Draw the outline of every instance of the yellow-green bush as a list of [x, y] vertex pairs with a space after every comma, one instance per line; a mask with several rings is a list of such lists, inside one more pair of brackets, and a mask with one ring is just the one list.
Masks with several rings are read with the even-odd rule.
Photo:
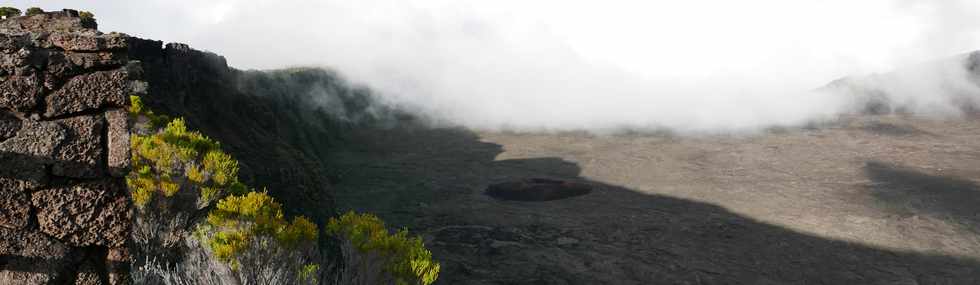
[[[131, 135], [133, 170], [126, 178], [132, 198], [142, 214], [147, 214], [146, 207], [155, 201], [170, 201], [182, 193], [197, 195], [199, 209], [218, 201], [203, 223], [199, 224], [194, 235], [210, 252], [210, 256], [227, 264], [236, 272], [259, 254], [264, 259], [263, 251], [249, 251], [269, 247], [283, 250], [300, 257], [294, 263], [300, 267], [287, 267], [299, 283], [316, 284], [322, 269], [320, 264], [307, 262], [317, 259], [319, 227], [303, 216], [286, 219], [281, 205], [266, 193], [252, 191], [238, 180], [239, 163], [230, 155], [222, 151], [219, 143], [198, 132], [189, 130], [183, 118], [170, 119], [166, 116], [158, 115], [147, 109], [139, 97], [131, 96], [130, 115], [137, 123], [136, 133]], [[327, 227], [327, 233], [348, 242], [358, 251], [380, 257], [383, 262], [382, 269], [374, 269], [365, 273], [391, 277], [396, 284], [431, 284], [436, 280], [440, 267], [418, 237], [410, 237], [405, 229], [390, 234], [380, 219], [374, 215], [349, 212], [338, 218], [332, 218]], [[158, 203], [164, 209], [169, 209], [171, 203]]]
[[315, 242], [319, 231], [317, 226], [302, 216], [296, 217], [290, 223], [284, 216], [281, 204], [277, 203], [273, 198], [265, 193], [257, 192], [250, 192], [243, 195], [231, 195], [219, 201], [216, 208], [209, 213], [205, 227], [215, 233], [210, 237], [206, 237], [206, 242], [219, 260], [231, 264], [233, 268], [237, 266], [236, 256], [246, 250], [252, 239], [262, 236], [272, 238], [288, 249]]
[[386, 272], [392, 275], [396, 284], [431, 284], [437, 279], [440, 269], [440, 265], [432, 259], [431, 252], [425, 248], [420, 237], [409, 237], [407, 230], [400, 230], [393, 234], [389, 233], [381, 219], [371, 214], [357, 214], [353, 212], [348, 212], [338, 218], [331, 218], [326, 227], [326, 233], [350, 242], [355, 249], [363, 253], [377, 254], [382, 257], [385, 263], [383, 267]]
[[155, 129], [164, 126], [169, 120], [168, 116], [163, 115], [159, 115], [146, 108], [146, 107], [141, 97], [137, 96], [130, 96], [130, 101], [131, 103], [129, 111], [130, 115], [136, 119], [145, 118], [148, 122], [148, 127]]
[[182, 191], [195, 191], [202, 203], [206, 205], [225, 194], [246, 192], [248, 188], [239, 182], [237, 176], [239, 168], [237, 161], [221, 150], [218, 143], [198, 132], [188, 130], [185, 121], [181, 118], [177, 118], [164, 124], [165, 116], [160, 116], [147, 109], [139, 97], [131, 96], [130, 114], [138, 121], [149, 124], [148, 134], [132, 134], [131, 139], [132, 161], [135, 171], [126, 178], [135, 203], [138, 207], [143, 208], [160, 194], [164, 197], [171, 197]]

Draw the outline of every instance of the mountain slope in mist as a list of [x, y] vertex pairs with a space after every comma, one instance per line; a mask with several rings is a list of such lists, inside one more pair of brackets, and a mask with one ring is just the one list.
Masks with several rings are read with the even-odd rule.
[[840, 96], [850, 105], [841, 112], [859, 112], [875, 114], [901, 113], [906, 114], [916, 114], [934, 117], [947, 118], [976, 113], [980, 104], [980, 50], [970, 53], [958, 55], [940, 60], [904, 67], [887, 73], [845, 77], [834, 81], [821, 88], [820, 92]]
[[150, 88], [144, 100], [149, 107], [162, 113], [185, 118], [190, 127], [197, 129], [223, 143], [223, 147], [241, 162], [241, 178], [246, 184], [269, 188], [270, 194], [290, 207], [286, 210], [292, 214], [303, 214], [321, 223], [333, 214], [334, 207], [329, 178], [329, 166], [324, 159], [333, 147], [339, 143], [345, 130], [361, 126], [383, 126], [399, 120], [407, 120], [411, 118], [382, 104], [366, 89], [352, 86], [333, 72], [317, 68], [297, 68], [268, 71], [243, 71], [228, 67], [223, 57], [214, 54], [195, 50], [181, 44], [167, 44], [163, 49], [159, 41], [132, 39], [130, 55], [141, 61]]

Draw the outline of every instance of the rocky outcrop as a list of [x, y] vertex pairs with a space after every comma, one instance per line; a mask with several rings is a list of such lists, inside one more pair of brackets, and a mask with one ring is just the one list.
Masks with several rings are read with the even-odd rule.
[[141, 92], [137, 80], [141, 74], [138, 62], [130, 62], [127, 54], [129, 37], [123, 34], [104, 34], [97, 31], [94, 20], [80, 18], [73, 10], [0, 20], [0, 284], [121, 284], [127, 271], [126, 246], [132, 221], [131, 207], [122, 176], [129, 166], [128, 95]]

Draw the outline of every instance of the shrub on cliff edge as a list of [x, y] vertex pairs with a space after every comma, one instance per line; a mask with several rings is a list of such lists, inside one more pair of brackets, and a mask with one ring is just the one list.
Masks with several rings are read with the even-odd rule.
[[370, 276], [375, 279], [363, 283], [392, 283], [400, 285], [427, 285], [433, 283], [437, 278], [441, 267], [437, 262], [433, 261], [431, 252], [424, 247], [422, 240], [418, 237], [409, 237], [408, 232], [404, 229], [392, 234], [388, 232], [383, 221], [375, 215], [348, 212], [338, 218], [331, 218], [326, 227], [326, 232], [337, 237], [342, 243], [345, 262], [344, 266], [348, 276], [362, 276], [380, 268], [383, 273], [381, 276]]
[[[137, 271], [133, 275], [133, 282], [155, 284], [223, 284], [227, 282], [246, 284], [431, 284], [438, 277], [439, 267], [418, 237], [409, 237], [405, 229], [390, 235], [381, 220], [374, 215], [349, 213], [330, 220], [327, 233], [341, 241], [346, 264], [340, 269], [319, 251], [317, 226], [301, 215], [289, 221], [285, 218], [281, 204], [265, 193], [252, 191], [238, 180], [238, 161], [221, 150], [219, 143], [198, 132], [189, 130], [182, 118], [170, 120], [147, 109], [139, 97], [131, 96], [130, 116], [137, 122], [131, 137], [133, 170], [126, 178], [134, 202], [137, 206], [136, 225], [133, 230], [137, 249]], [[181, 267], [172, 266], [168, 257], [160, 262], [155, 254], [167, 251], [154, 249], [156, 243], [174, 247], [181, 239], [186, 243]], [[205, 220], [197, 225], [193, 240], [181, 233], [193, 223], [197, 210], [206, 210], [216, 201]], [[196, 199], [195, 207], [181, 207], [181, 198]], [[212, 258], [227, 265], [230, 271], [213, 268]]]
[[37, 7], [30, 7], [25, 11], [25, 15], [27, 16], [31, 16], [36, 15], [43, 14], [44, 12], [41, 8]]
[[0, 18], [6, 18], [10, 17], [19, 16], [21, 15], [21, 10], [11, 7], [0, 7]]

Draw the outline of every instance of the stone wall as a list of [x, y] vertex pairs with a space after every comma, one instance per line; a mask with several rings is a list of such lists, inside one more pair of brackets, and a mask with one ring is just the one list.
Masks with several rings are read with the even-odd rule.
[[126, 246], [129, 235], [132, 213], [123, 177], [129, 164], [128, 96], [144, 89], [138, 62], [128, 60], [128, 37], [123, 34], [104, 34], [97, 31], [94, 19], [81, 19], [75, 11], [64, 11], [0, 20], [0, 284], [121, 284], [129, 267]]

